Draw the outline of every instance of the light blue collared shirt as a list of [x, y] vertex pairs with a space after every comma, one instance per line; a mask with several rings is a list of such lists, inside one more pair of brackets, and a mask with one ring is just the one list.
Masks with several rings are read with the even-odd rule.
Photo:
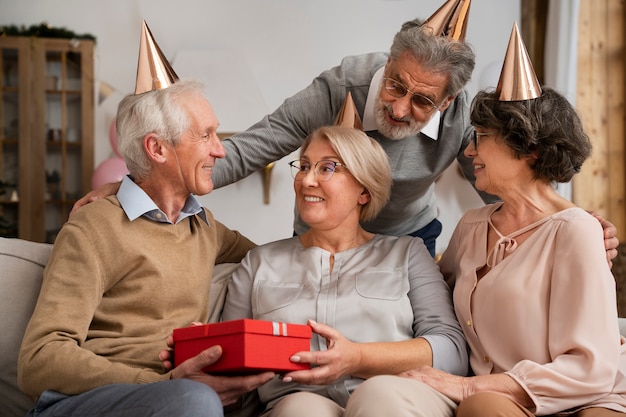
[[[116, 195], [122, 208], [130, 221], [132, 221], [142, 216], [154, 221], [173, 224], [166, 215], [154, 202], [143, 189], [131, 180], [129, 176], [125, 176]], [[192, 193], [187, 199], [176, 222], [176, 225], [186, 218], [194, 215], [198, 215], [209, 225], [208, 219], [202, 205]]]

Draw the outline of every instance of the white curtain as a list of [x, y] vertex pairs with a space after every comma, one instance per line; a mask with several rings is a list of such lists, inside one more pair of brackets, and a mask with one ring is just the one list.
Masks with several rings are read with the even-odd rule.
[[[577, 37], [580, 0], [549, 0], [544, 61], [544, 73], [545, 85], [553, 88], [564, 94], [574, 106], [576, 97], [577, 63]], [[557, 191], [566, 198], [571, 200], [572, 191], [570, 182], [566, 184], [559, 184]]]

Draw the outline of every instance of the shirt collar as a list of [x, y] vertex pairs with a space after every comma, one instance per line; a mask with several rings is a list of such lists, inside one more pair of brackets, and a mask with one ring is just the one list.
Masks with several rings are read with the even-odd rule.
[[[364, 112], [363, 123], [363, 129], [366, 131], [378, 130], [374, 111], [376, 99], [381, 86], [384, 73], [385, 66], [383, 66], [375, 73], [371, 81]], [[439, 128], [441, 113], [438, 109], [422, 130], [421, 133], [434, 140], [438, 139]]]
[[[116, 195], [122, 208], [130, 221], [132, 221], [142, 216], [157, 222], [171, 223], [163, 211], [159, 209], [152, 199], [146, 194], [144, 190], [131, 180], [129, 176], [125, 176]], [[190, 195], [187, 199], [183, 208], [177, 220], [177, 223], [190, 216], [197, 215], [201, 218], [208, 224], [208, 219], [202, 206], [194, 195]]]

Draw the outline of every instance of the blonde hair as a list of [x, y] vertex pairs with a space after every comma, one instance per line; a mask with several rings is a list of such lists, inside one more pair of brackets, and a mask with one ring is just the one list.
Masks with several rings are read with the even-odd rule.
[[326, 140], [337, 154], [341, 162], [358, 182], [366, 189], [370, 196], [370, 201], [361, 207], [360, 221], [364, 222], [374, 219], [389, 200], [392, 181], [391, 170], [387, 155], [380, 144], [360, 130], [348, 127], [334, 126], [324, 126], [316, 130], [309, 135], [301, 147], [301, 156], [315, 138]]

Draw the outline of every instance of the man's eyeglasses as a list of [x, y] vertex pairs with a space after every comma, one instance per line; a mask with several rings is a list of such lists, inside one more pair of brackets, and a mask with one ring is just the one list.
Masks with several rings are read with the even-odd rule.
[[324, 182], [330, 180], [336, 170], [336, 166], [346, 167], [342, 164], [331, 160], [321, 160], [313, 164], [309, 161], [301, 159], [289, 162], [293, 178], [297, 181], [302, 181], [306, 177], [313, 167], [314, 172], [318, 180]]
[[407, 93], [411, 93], [411, 104], [414, 109], [428, 114], [439, 108], [431, 99], [422, 94], [410, 91], [407, 87], [400, 82], [394, 79], [386, 77], [383, 77], [385, 90], [393, 97], [400, 98], [404, 97]]

